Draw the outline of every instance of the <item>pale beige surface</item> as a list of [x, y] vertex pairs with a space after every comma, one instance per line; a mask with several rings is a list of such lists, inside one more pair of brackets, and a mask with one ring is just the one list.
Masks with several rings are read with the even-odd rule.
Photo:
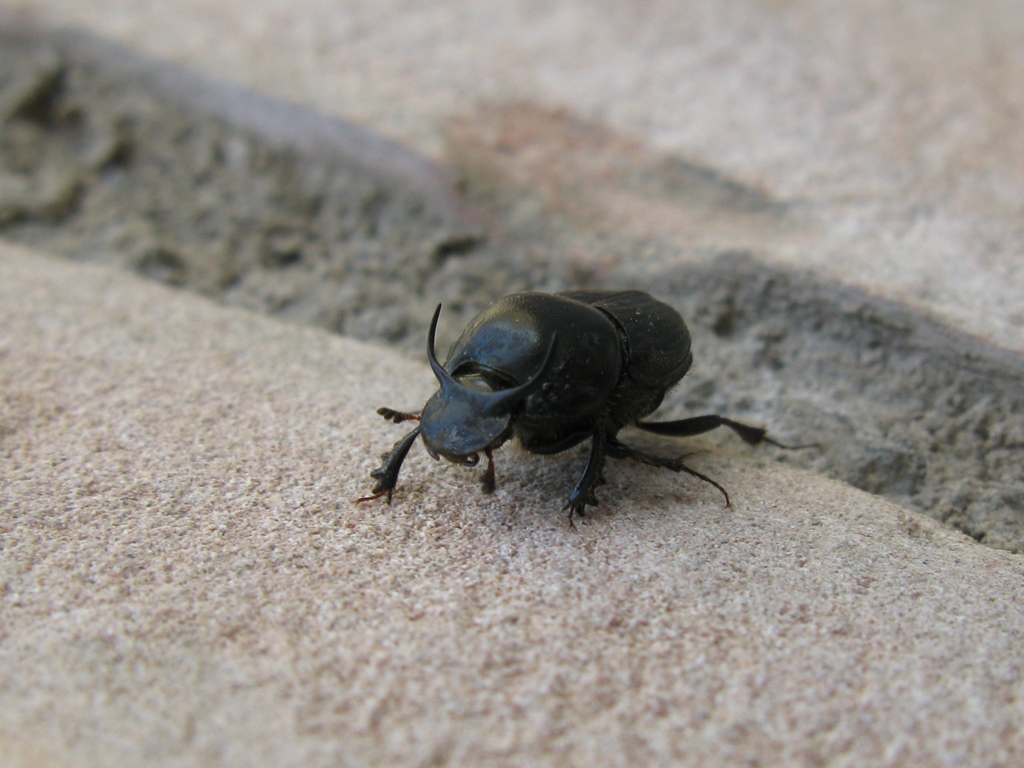
[[551, 461], [499, 452], [499, 492], [484, 498], [468, 471], [433, 463], [419, 449], [407, 465], [395, 505], [349, 503], [365, 489], [378, 453], [401, 433], [372, 413], [380, 403], [414, 408], [432, 388], [429, 368], [360, 344], [233, 311], [120, 274], [68, 263], [0, 244], [0, 585], [0, 761], [5, 765], [749, 765], [1020, 765], [1024, 759], [1024, 615], [1021, 558], [981, 546], [930, 521], [836, 483], [767, 465], [750, 449], [694, 456], [693, 464], [729, 486], [736, 508], [723, 510], [717, 491], [688, 479], [612, 462], [597, 517], [571, 531], [558, 508], [583, 459], [576, 453]]
[[[393, 507], [348, 503], [366, 490], [378, 455], [403, 432], [372, 414], [377, 405], [416, 408], [432, 388], [428, 369], [365, 346], [235, 313], [122, 276], [0, 246], [0, 765], [734, 765], [1021, 765], [1024, 736], [1024, 568], [1019, 557], [992, 551], [845, 486], [782, 470], [746, 448], [693, 461], [729, 487], [736, 509], [725, 511], [715, 490], [683, 478], [613, 463], [597, 519], [572, 532], [558, 509], [582, 462], [579, 454], [548, 461], [500, 452], [498, 494], [481, 497], [474, 475], [412, 455]], [[789, 203], [801, 226], [778, 233], [755, 226], [737, 244], [914, 302], [962, 327], [1024, 350], [1024, 144], [1024, 18], [1013, 0], [972, 3], [698, 2], [443, 2], [6, 0], [41, 23], [75, 24], [227, 80], [248, 84], [370, 125], [441, 158], [456, 119], [473, 126], [506, 119], [498, 106], [519, 102], [598, 119], [648, 152], [676, 153]], [[643, 233], [628, 199], [610, 220]], [[711, 246], [730, 245], [723, 228], [709, 229]]]
[[[443, 152], [451, 120], [515, 101], [566, 109], [573, 115], [600, 120], [650, 148], [674, 153], [761, 189], [803, 218], [800, 237], [751, 236], [737, 243], [715, 236], [709, 245], [763, 248], [770, 259], [807, 267], [920, 306], [940, 317], [1016, 350], [1024, 347], [1024, 23], [1017, 0], [866, 2], [764, 0], [624, 3], [613, 0], [504, 1], [438, 0], [180, 0], [170, 3], [119, 0], [6, 0], [43, 23], [75, 24], [224, 79], [253, 86], [369, 125], [436, 156]], [[703, 243], [699, 231], [683, 239]]]

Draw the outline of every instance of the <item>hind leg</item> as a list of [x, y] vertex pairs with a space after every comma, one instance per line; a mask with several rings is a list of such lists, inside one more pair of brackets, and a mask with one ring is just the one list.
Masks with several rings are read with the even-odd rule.
[[635, 427], [652, 433], [666, 436], [681, 437], [693, 436], [705, 433], [722, 426], [728, 427], [746, 442], [751, 445], [767, 443], [783, 449], [796, 450], [820, 446], [814, 444], [798, 445], [794, 446], [783, 444], [767, 436], [767, 429], [744, 424], [718, 415], [706, 415], [668, 422], [638, 422]]

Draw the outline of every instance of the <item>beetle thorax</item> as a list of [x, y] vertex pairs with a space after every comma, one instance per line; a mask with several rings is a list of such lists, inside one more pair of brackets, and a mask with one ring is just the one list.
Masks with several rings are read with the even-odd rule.
[[428, 359], [432, 369], [440, 384], [440, 389], [428, 400], [421, 414], [421, 434], [429, 453], [461, 463], [475, 463], [475, 458], [479, 452], [500, 446], [510, 436], [513, 416], [525, 399], [542, 385], [544, 375], [550, 367], [556, 341], [553, 335], [541, 366], [526, 382], [503, 389], [495, 389], [476, 370], [464, 378], [457, 378], [438, 362], [435, 351], [435, 333], [440, 311], [439, 304], [432, 321], [428, 335]]

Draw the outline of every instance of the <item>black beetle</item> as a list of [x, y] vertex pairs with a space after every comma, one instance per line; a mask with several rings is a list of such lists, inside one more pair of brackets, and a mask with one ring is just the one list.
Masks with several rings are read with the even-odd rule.
[[449, 351], [445, 365], [439, 363], [435, 353], [435, 333], [441, 309], [438, 304], [428, 331], [427, 355], [441, 388], [425, 404], [421, 415], [380, 408], [377, 413], [396, 423], [415, 419], [421, 423], [382, 455], [383, 464], [370, 474], [378, 482], [366, 501], [386, 496], [390, 503], [402, 464], [417, 436], [421, 436], [431, 456], [474, 467], [483, 452], [489, 463], [482, 480], [485, 493], [494, 491], [495, 479], [492, 451], [514, 437], [525, 450], [537, 454], [554, 454], [591, 439], [590, 454], [583, 473], [565, 505], [570, 517], [584, 515], [586, 506], [598, 504], [594, 489], [604, 483], [603, 468], [606, 457], [628, 459], [689, 474], [717, 487], [730, 505], [727, 491], [715, 481], [683, 464], [681, 458], [666, 458], [643, 453], [622, 443], [616, 435], [628, 425], [657, 434], [680, 437], [697, 435], [725, 425], [751, 445], [767, 442], [788, 449], [767, 436], [765, 429], [742, 424], [714, 414], [667, 422], [640, 422], [660, 405], [666, 392], [683, 377], [692, 364], [690, 336], [682, 317], [671, 307], [640, 290], [608, 291], [576, 290], [553, 294], [530, 292], [513, 294], [498, 300], [474, 318]]

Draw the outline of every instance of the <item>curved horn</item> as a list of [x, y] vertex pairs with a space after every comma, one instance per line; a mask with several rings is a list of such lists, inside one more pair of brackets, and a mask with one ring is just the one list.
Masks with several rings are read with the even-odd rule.
[[441, 310], [442, 304], [439, 303], [434, 314], [428, 331], [427, 348], [428, 360], [435, 375], [443, 387], [445, 387], [458, 384], [438, 361], [435, 351], [435, 338], [436, 328]]
[[540, 367], [534, 375], [524, 383], [513, 388], [486, 394], [488, 410], [497, 410], [515, 403], [531, 394], [543, 385], [543, 377], [552, 363], [557, 340], [557, 331], [552, 336], [546, 355]]
[[505, 407], [509, 407], [531, 394], [543, 384], [542, 378], [552, 362], [557, 341], [557, 333], [553, 333], [546, 355], [538, 371], [527, 381], [513, 388], [490, 393], [466, 389], [441, 365], [436, 356], [435, 347], [436, 328], [442, 305], [438, 304], [430, 324], [427, 341], [427, 352], [430, 365], [443, 390], [448, 390], [452, 387], [457, 387], [473, 398], [481, 401], [488, 412], [495, 412]]

